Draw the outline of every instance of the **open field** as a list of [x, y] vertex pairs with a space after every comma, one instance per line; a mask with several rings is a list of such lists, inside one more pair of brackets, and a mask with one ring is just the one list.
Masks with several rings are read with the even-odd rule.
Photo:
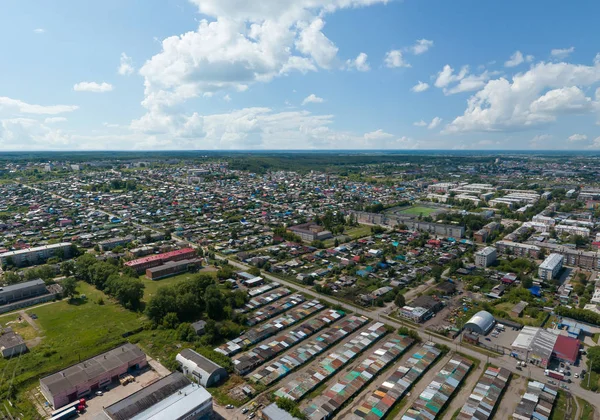
[[[191, 279], [197, 273], [183, 273], [178, 275], [157, 280], [152, 280], [148, 279], [145, 275], [139, 277], [145, 286], [143, 299], [146, 303], [155, 294], [159, 288], [176, 284], [184, 280]], [[211, 274], [216, 275], [216, 271], [211, 268], [205, 268], [199, 271], [200, 274]]]
[[[114, 303], [105, 295], [86, 283], [79, 283], [78, 288], [79, 292], [88, 296], [86, 301], [76, 300], [70, 304], [66, 300], [26, 311], [29, 315], [36, 314], [38, 318], [36, 322], [40, 328], [41, 344], [33, 348], [27, 354], [7, 360], [0, 359], [0, 393], [9, 389], [23, 391], [38, 383], [38, 378], [110, 349], [125, 341], [122, 337], [123, 333], [141, 326], [143, 317], [139, 314], [128, 311]], [[2, 322], [18, 315], [0, 318]]]
[[33, 327], [24, 319], [19, 320], [20, 317], [18, 313], [14, 313], [9, 315], [4, 316], [0, 316], [0, 327], [10, 327], [24, 339], [25, 341], [30, 340], [36, 337], [37, 333]]
[[430, 215], [439, 211], [439, 209], [431, 208], [432, 207], [418, 206], [410, 206], [408, 207], [396, 210], [395, 213], [403, 214], [408, 215], [417, 215], [415, 216], [421, 215], [426, 216]]

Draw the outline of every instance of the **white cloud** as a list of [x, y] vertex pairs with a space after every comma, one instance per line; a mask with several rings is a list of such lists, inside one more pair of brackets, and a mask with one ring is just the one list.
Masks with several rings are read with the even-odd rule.
[[583, 134], [574, 134], [570, 136], [569, 136], [567, 140], [570, 143], [578, 142], [587, 140], [587, 135]]
[[565, 63], [550, 63], [540, 62], [526, 72], [515, 75], [510, 81], [503, 77], [488, 81], [484, 88], [469, 98], [465, 112], [450, 123], [445, 131], [449, 132], [490, 131], [521, 130], [554, 121], [560, 115], [567, 113], [578, 113], [591, 112], [596, 104], [586, 96], [579, 86], [589, 86], [600, 82], [600, 64], [590, 66]]
[[433, 40], [421, 39], [417, 40], [414, 46], [410, 47], [410, 50], [414, 53], [412, 54], [418, 55], [422, 54], [428, 51], [434, 44]]
[[440, 125], [442, 121], [442, 119], [438, 117], [434, 117], [428, 126], [428, 129], [434, 129]]
[[45, 29], [41, 28], [37, 28], [32, 31], [37, 34], [41, 34], [45, 33]]
[[593, 140], [593, 142], [587, 147], [590, 149], [600, 149], [600, 137], [598, 137]]
[[425, 127], [429, 124], [423, 120], [419, 120], [421, 121], [414, 122], [413, 125], [419, 127]]
[[364, 134], [364, 138], [367, 140], [377, 140], [386, 139], [394, 137], [394, 135], [386, 132], [381, 129], [378, 129], [378, 130]]
[[324, 101], [324, 99], [315, 95], [316, 94], [311, 94], [305, 98], [302, 103], [302, 105], [305, 105], [309, 103], [323, 103]]
[[141, 66], [140, 73], [144, 78], [145, 98], [142, 104], [148, 109], [170, 107], [208, 92], [232, 89], [243, 90], [253, 83], [268, 82], [274, 78], [293, 72], [316, 71], [320, 68], [330, 69], [343, 67], [337, 56], [338, 48], [323, 32], [326, 15], [340, 9], [385, 4], [389, 0], [298, 0], [294, 1], [266, 0], [258, 2], [244, 2], [237, 0], [192, 0], [201, 14], [209, 18], [200, 22], [197, 29], [178, 36], [171, 36], [162, 41], [162, 50]]
[[65, 122], [67, 121], [67, 118], [63, 117], [49, 117], [44, 119], [44, 123], [49, 124], [51, 124]]
[[533, 61], [534, 56], [530, 55], [525, 56], [520, 52], [522, 51], [516, 51], [510, 58], [509, 60], [504, 63], [505, 68], [506, 67], [515, 67], [523, 63], [524, 62], [529, 62]]
[[133, 62], [131, 58], [126, 53], [122, 52], [120, 58], [120, 64], [118, 68], [118, 74], [123, 75], [129, 75], [133, 73], [134, 71]]
[[385, 65], [389, 68], [410, 67], [410, 64], [406, 63], [400, 50], [392, 50], [387, 52], [384, 61]]
[[411, 91], [418, 93], [425, 91], [428, 89], [429, 89], [429, 84], [424, 82], [418, 81], [418, 83], [411, 88]]
[[0, 97], [0, 112], [5, 110], [12, 113], [17, 113], [49, 115], [53, 115], [70, 112], [77, 110], [80, 107], [73, 105], [51, 105], [47, 106], [43, 105], [31, 104], [18, 100], [5, 97]]
[[[469, 66], [463, 66], [459, 73], [454, 73], [454, 69], [449, 65], [445, 65], [441, 71], [438, 74], [434, 85], [439, 88], [443, 89], [445, 95], [449, 95], [481, 89], [490, 77], [490, 73], [485, 71], [478, 75], [473, 74], [469, 74]], [[453, 87], [449, 87], [450, 85], [456, 83]]]
[[368, 58], [367, 54], [363, 52], [361, 52], [355, 59], [351, 60], [347, 60], [346, 65], [348, 69], [354, 68], [358, 70], [358, 71], [365, 72], [370, 70], [370, 66], [367, 60]]
[[449, 65], [445, 65], [441, 71], [438, 74], [434, 85], [439, 88], [445, 88], [450, 84], [461, 80], [468, 74], [469, 70], [469, 66], [463, 66], [461, 70], [458, 74], [454, 74], [454, 69]]
[[75, 84], [73, 88], [75, 91], [82, 92], [88, 92], [101, 93], [108, 92], [113, 90], [113, 86], [111, 84], [104, 82], [100, 83], [94, 82], [80, 82]]
[[556, 58], [559, 59], [563, 59], [567, 57], [572, 53], [574, 52], [575, 48], [573, 47], [568, 47], [570, 48], [560, 49], [552, 49], [551, 51], [551, 55]]
[[229, 94], [226, 94], [223, 98], [226, 102], [230, 102], [231, 100], [231, 98]]

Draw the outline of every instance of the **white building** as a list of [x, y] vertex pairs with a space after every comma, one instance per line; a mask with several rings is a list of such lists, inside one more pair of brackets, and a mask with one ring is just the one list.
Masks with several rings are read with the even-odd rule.
[[561, 254], [551, 253], [540, 265], [538, 271], [538, 275], [540, 279], [546, 280], [550, 280], [556, 277], [563, 265], [564, 258]]
[[578, 235], [582, 236], [586, 238], [590, 236], [590, 229], [584, 227], [576, 226], [565, 225], [561, 224], [556, 226], [555, 230], [559, 235], [563, 234], [574, 235]]
[[480, 268], [485, 268], [489, 266], [495, 262], [497, 257], [497, 253], [496, 248], [492, 247], [487, 247], [475, 253], [475, 265]]
[[227, 371], [223, 368], [205, 357], [190, 349], [184, 349], [176, 356], [176, 360], [180, 365], [184, 374], [194, 377], [202, 386], [207, 387], [215, 386], [228, 377]]
[[556, 222], [554, 218], [541, 215], [537, 215], [533, 216], [532, 221], [532, 222], [541, 223], [548, 226], [554, 226]]
[[593, 304], [600, 304], [600, 288], [596, 288], [592, 297], [590, 301]]

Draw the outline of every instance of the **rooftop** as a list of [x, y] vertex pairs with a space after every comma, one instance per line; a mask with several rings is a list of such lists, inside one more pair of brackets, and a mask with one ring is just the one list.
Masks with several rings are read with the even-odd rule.
[[201, 369], [209, 374], [211, 374], [217, 370], [217, 369], [221, 369], [221, 366], [213, 362], [205, 357], [190, 349], [184, 349], [178, 354], [186, 359], [191, 361], [197, 365]]

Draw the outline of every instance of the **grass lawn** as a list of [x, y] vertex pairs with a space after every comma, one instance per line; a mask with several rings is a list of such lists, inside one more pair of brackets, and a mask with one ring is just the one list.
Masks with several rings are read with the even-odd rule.
[[[2, 380], [14, 376], [12, 388], [23, 391], [38, 383], [38, 378], [44, 376], [114, 347], [125, 341], [121, 335], [142, 325], [143, 316], [126, 310], [111, 301], [106, 295], [86, 283], [79, 283], [78, 288], [79, 292], [87, 295], [87, 301], [69, 304], [66, 300], [27, 311], [30, 315], [34, 312], [38, 317], [37, 322], [41, 329], [42, 343], [21, 356], [7, 360], [0, 358], [0, 394], [8, 388], [8, 381]], [[103, 305], [98, 304], [100, 297], [104, 301]]]
[[20, 322], [18, 319], [20, 314], [12, 313], [14, 314], [4, 316], [0, 316], [0, 327], [11, 327], [16, 333], [20, 334], [23, 339], [27, 341], [36, 337], [37, 333], [35, 329], [26, 321], [22, 319]]
[[582, 411], [581, 412], [581, 419], [593, 419], [594, 417], [594, 407], [587, 401], [581, 398], [577, 397], [576, 396], [579, 405]]
[[570, 401], [571, 407], [571, 412], [569, 416], [567, 416], [567, 405], [568, 399], [566, 395], [563, 391], [559, 391], [558, 396], [555, 402], [554, 407], [550, 416], [548, 420], [572, 420], [574, 418], [576, 411], [575, 405], [573, 400]]
[[411, 206], [405, 208], [398, 211], [396, 212], [411, 215], [418, 215], [422, 214], [423, 216], [427, 216], [439, 211], [439, 209], [431, 208], [432, 207], [416, 206]]
[[[157, 280], [152, 280], [148, 279], [145, 275], [139, 277], [145, 286], [143, 301], [148, 302], [151, 297], [156, 294], [157, 290], [162, 287], [167, 286], [173, 285], [186, 279], [190, 279], [196, 275], [196, 273], [185, 273], [178, 275]], [[216, 271], [208, 270], [204, 269], [199, 272], [201, 274], [210, 274], [216, 276]]]
[[[371, 226], [358, 224], [359, 226], [349, 228], [345, 230], [343, 234], [337, 236], [339, 237], [350, 237], [350, 240], [355, 240], [367, 236], [371, 235]], [[325, 246], [328, 248], [333, 247], [335, 243], [335, 238], [331, 238], [324, 241]], [[343, 243], [342, 238], [338, 242]]]

